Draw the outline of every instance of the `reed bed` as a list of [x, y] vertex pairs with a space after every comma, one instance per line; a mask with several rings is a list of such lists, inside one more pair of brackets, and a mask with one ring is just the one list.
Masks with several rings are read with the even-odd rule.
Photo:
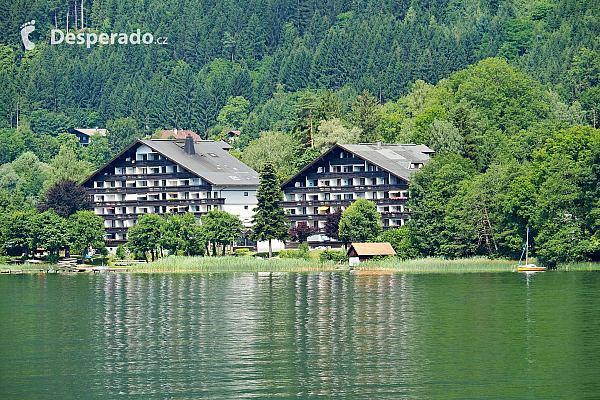
[[47, 268], [47, 265], [45, 264], [40, 265], [36, 264], [9, 264], [4, 263], [0, 264], [0, 270], [3, 271], [9, 270], [13, 271], [17, 270], [21, 270], [24, 272], [39, 272], [39, 270], [43, 268]]
[[[322, 262], [312, 259], [258, 259], [250, 257], [236, 257], [232, 256], [218, 257], [197, 257], [171, 256], [149, 263], [143, 263], [128, 267], [130, 272], [159, 273], [216, 272], [300, 272], [323, 271], [335, 271], [338, 267], [332, 261]], [[360, 272], [405, 273], [437, 273], [492, 272], [509, 272], [515, 270], [517, 264], [513, 261], [499, 260], [491, 260], [484, 258], [477, 258], [454, 260], [448, 260], [441, 258], [428, 258], [403, 261], [395, 258], [382, 259], [384, 260], [364, 262], [356, 269]]]
[[215, 272], [301, 272], [324, 271], [334, 271], [336, 267], [332, 261], [322, 262], [314, 260], [296, 259], [258, 259], [251, 257], [237, 257], [233, 256], [215, 257], [200, 257], [171, 256], [149, 263], [143, 263], [128, 267], [130, 272], [158, 273]]
[[381, 260], [365, 262], [361, 263], [358, 268], [361, 271], [377, 271], [415, 273], [457, 273], [480, 272], [510, 272], [516, 270], [516, 262], [509, 260], [492, 260], [480, 257], [474, 258], [450, 260], [442, 258], [432, 258], [428, 258], [405, 260], [401, 260], [393, 258], [388, 258]]
[[568, 263], [562, 264], [557, 266], [557, 270], [562, 271], [593, 271], [600, 270], [600, 263], [596, 262], [580, 262], [576, 263]]

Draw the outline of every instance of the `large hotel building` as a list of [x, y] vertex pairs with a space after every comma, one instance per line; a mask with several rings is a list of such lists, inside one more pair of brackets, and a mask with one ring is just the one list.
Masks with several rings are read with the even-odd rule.
[[259, 182], [258, 173], [228, 153], [230, 145], [220, 141], [200, 141], [189, 138], [182, 140], [137, 140], [83, 182], [82, 186], [87, 189], [92, 198], [92, 205], [95, 213], [104, 219], [106, 231], [107, 247], [112, 250], [127, 240], [127, 229], [133, 225], [141, 214], [148, 213], [162, 214], [192, 212], [197, 218], [212, 210], [223, 210], [240, 217], [245, 226], [250, 227], [254, 208], [256, 204], [256, 193]]
[[[303, 221], [322, 233], [328, 214], [344, 209], [357, 199], [364, 198], [374, 202], [381, 217], [383, 229], [402, 226], [409, 218], [411, 213], [406, 204], [408, 196], [408, 183], [411, 175], [425, 164], [434, 151], [424, 145], [374, 143], [376, 144], [337, 144], [304, 168], [294, 176], [282, 184], [284, 195], [283, 207], [287, 210], [291, 227]], [[313, 238], [317, 241], [329, 239], [321, 235]]]

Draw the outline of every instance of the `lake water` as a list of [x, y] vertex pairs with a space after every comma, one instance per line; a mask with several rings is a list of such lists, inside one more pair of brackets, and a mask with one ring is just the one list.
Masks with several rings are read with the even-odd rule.
[[405, 275], [287, 274], [143, 275], [123, 274], [58, 276], [30, 275], [0, 276], [0, 399], [57, 398], [212, 398], [216, 399], [272, 397], [276, 398], [453, 399], [457, 398], [530, 399], [600, 399], [600, 272], [550, 272], [527, 276], [518, 273]]

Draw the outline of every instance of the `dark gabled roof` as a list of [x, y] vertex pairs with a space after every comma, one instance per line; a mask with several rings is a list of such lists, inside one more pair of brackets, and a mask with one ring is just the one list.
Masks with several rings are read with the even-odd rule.
[[184, 152], [184, 140], [144, 140], [140, 139], [131, 144], [111, 160], [95, 172], [80, 184], [83, 185], [94, 177], [110, 164], [116, 160], [133, 147], [137, 145], [145, 145], [175, 163], [213, 185], [222, 186], [257, 186], [259, 182], [258, 173], [228, 153], [227, 150], [233, 147], [221, 141], [194, 141], [196, 154], [190, 155]]
[[353, 248], [358, 256], [384, 256], [397, 255], [390, 243], [386, 242], [384, 243], [352, 243], [348, 249], [347, 254], [350, 255]]
[[416, 163], [424, 163], [428, 162], [430, 155], [435, 152], [425, 145], [405, 144], [336, 144], [319, 157], [318, 157], [281, 185], [282, 188], [298, 176], [303, 173], [336, 148], [340, 148], [370, 163], [403, 180], [408, 181], [416, 169], [411, 169], [410, 165]]
[[72, 130], [71, 128], [71, 133], [75, 133], [77, 132], [90, 137], [96, 134], [99, 134], [104, 137], [106, 136], [106, 129], [92, 128], [93, 129], [77, 128], [73, 128]]

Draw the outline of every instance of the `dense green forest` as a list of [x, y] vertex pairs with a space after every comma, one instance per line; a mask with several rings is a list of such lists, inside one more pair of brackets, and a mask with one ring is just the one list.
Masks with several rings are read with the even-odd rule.
[[[438, 155], [411, 183], [413, 219], [406, 231], [407, 256], [427, 255], [519, 257], [526, 225], [532, 227], [534, 251], [549, 262], [600, 258], [599, 147], [598, 119], [600, 60], [600, 3], [592, 0], [482, 0], [344, 1], [264, 0], [236, 1], [158, 0], [0, 1], [0, 209], [6, 213], [36, 205], [38, 195], [54, 183], [66, 178], [83, 178], [134, 139], [151, 135], [158, 129], [192, 129], [205, 138], [222, 138], [229, 129], [241, 130], [235, 154], [258, 170], [266, 160], [273, 162], [281, 179], [289, 176], [334, 142], [408, 142], [428, 144]], [[68, 16], [72, 33], [79, 27], [83, 3], [85, 32], [150, 32], [156, 37], [168, 37], [167, 45], [49, 45], [50, 29], [65, 29]], [[72, 127], [107, 127], [107, 138], [98, 138], [87, 148], [81, 148], [67, 130]], [[37, 28], [30, 37], [37, 47], [25, 53], [18, 28], [33, 19]]]

